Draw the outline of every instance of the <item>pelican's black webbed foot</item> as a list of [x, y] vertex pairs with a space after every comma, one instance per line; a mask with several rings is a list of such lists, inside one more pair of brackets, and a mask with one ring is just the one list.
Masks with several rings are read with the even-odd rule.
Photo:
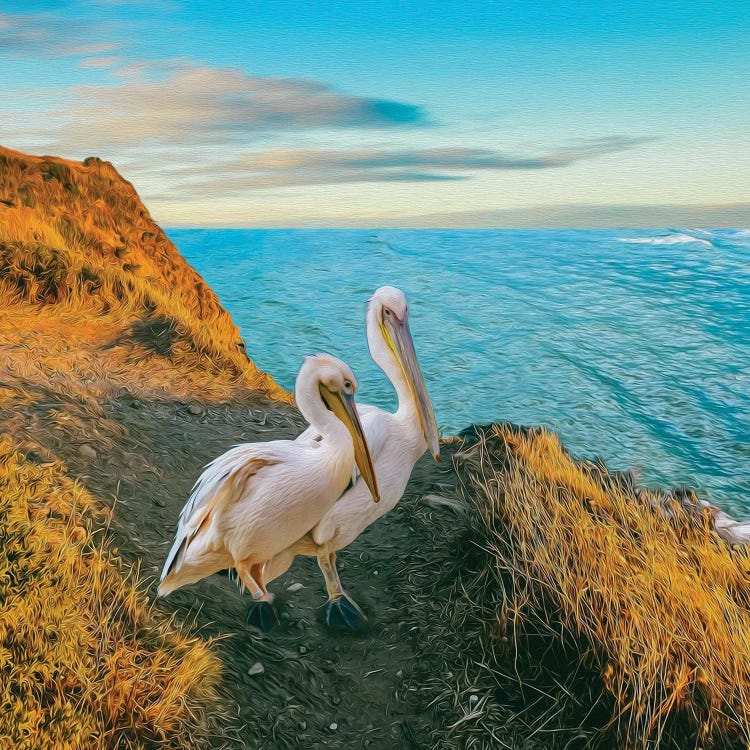
[[325, 621], [327, 626], [332, 629], [345, 630], [356, 632], [364, 628], [367, 621], [365, 616], [358, 606], [345, 596], [342, 596], [335, 599], [329, 600], [325, 606]]
[[270, 632], [279, 622], [278, 616], [272, 605], [267, 601], [259, 601], [251, 603], [247, 610], [246, 623], [251, 626], [258, 628], [265, 633]]

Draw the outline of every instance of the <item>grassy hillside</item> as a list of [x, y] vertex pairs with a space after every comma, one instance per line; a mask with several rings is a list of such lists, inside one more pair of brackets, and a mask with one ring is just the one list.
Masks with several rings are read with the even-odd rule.
[[289, 396], [248, 360], [239, 331], [216, 297], [150, 217], [131, 184], [119, 176], [113, 166], [94, 157], [78, 163], [52, 157], [33, 157], [0, 148], [0, 344], [3, 348], [2, 366], [15, 368], [34, 380], [48, 380], [52, 371], [64, 378], [74, 372], [73, 388], [85, 381], [89, 387], [105, 389], [113, 385], [152, 392], [178, 390], [205, 398], [223, 399], [253, 392], [287, 400]]

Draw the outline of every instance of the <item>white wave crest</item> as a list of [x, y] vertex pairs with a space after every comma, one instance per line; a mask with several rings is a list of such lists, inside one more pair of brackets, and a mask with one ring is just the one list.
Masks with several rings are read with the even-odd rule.
[[697, 237], [687, 234], [681, 233], [657, 237], [617, 238], [617, 241], [632, 244], [664, 245], [687, 244], [698, 244], [711, 247], [712, 243], [708, 240]]

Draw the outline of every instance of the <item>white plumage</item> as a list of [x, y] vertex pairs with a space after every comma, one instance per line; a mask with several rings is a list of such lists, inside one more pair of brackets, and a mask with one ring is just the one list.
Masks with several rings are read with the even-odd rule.
[[371, 461], [353, 400], [357, 384], [352, 372], [343, 362], [327, 355], [306, 358], [297, 379], [295, 391], [298, 407], [313, 429], [323, 437], [320, 441], [296, 441], [284, 440], [238, 445], [210, 463], [199, 478], [179, 518], [176, 538], [164, 567], [159, 592], [162, 597], [180, 587], [197, 581], [224, 568], [235, 568], [240, 578], [256, 600], [267, 601], [264, 570], [265, 563], [309, 531], [333, 505], [351, 481], [355, 463], [372, 489], [369, 502], [378, 499]]
[[[311, 531], [269, 562], [266, 571], [268, 582], [288, 569], [297, 554], [315, 555], [326, 580], [329, 598], [327, 617], [329, 624], [358, 627], [363, 617], [360, 610], [345, 594], [336, 570], [335, 553], [353, 541], [368, 526], [395, 506], [402, 497], [415, 463], [427, 449], [439, 460], [439, 437], [432, 408], [416, 359], [409, 329], [407, 299], [401, 291], [392, 287], [381, 287], [369, 300], [367, 315], [367, 335], [371, 356], [393, 384], [398, 397], [398, 410], [392, 413], [371, 405], [358, 405], [358, 410], [378, 478], [381, 501], [376, 505], [370, 500], [366, 485], [360, 479], [324, 514]], [[312, 426], [300, 435], [296, 442], [310, 444], [320, 437]]]

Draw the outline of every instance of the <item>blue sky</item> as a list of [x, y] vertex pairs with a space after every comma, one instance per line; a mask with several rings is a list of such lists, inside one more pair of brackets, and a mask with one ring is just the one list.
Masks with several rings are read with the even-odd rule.
[[134, 183], [157, 219], [167, 225], [326, 225], [564, 223], [565, 206], [574, 206], [577, 220], [601, 225], [627, 206], [664, 207], [666, 222], [670, 207], [724, 207], [750, 202], [750, 3], [602, 2], [345, 2], [303, 3], [239, 1], [216, 3], [171, 0], [106, 2], [4, 2], [0, 11], [0, 62], [4, 71], [0, 105], [0, 142], [13, 148], [80, 158], [95, 154], [110, 160]]

